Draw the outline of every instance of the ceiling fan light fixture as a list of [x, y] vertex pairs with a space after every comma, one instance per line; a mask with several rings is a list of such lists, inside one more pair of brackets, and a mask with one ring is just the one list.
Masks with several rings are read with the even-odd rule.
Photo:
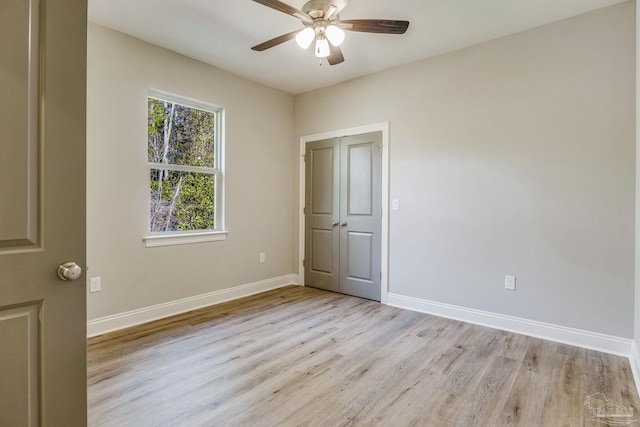
[[[332, 66], [344, 62], [344, 57], [340, 46], [345, 38], [345, 30], [354, 32], [404, 35], [409, 26], [409, 21], [385, 19], [360, 19], [340, 20], [340, 14], [348, 4], [350, 0], [306, 0], [300, 10], [280, 0], [252, 0], [255, 2], [275, 10], [299, 19], [305, 29], [292, 31], [251, 47], [252, 50], [260, 52], [294, 39], [301, 48], [306, 49], [315, 41], [315, 56], [320, 59], [322, 65], [322, 58], [327, 58], [327, 62]], [[289, 4], [293, 0], [288, 0]]]
[[295, 39], [297, 44], [303, 49], [307, 49], [313, 41], [316, 35], [314, 30], [310, 27], [307, 27], [301, 31], [296, 35]]
[[329, 56], [330, 55], [330, 51], [329, 44], [326, 38], [322, 37], [319, 37], [316, 41], [315, 52], [315, 56], [319, 58], [324, 58]]
[[334, 25], [328, 25], [325, 30], [325, 33], [327, 38], [331, 44], [337, 47], [341, 45], [345, 38], [345, 34], [342, 29]]

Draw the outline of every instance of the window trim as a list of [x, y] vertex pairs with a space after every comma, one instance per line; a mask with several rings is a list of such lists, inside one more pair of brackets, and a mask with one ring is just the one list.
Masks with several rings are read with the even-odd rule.
[[157, 234], [145, 236], [143, 239], [146, 248], [154, 247], [169, 246], [187, 244], [210, 242], [226, 240], [228, 231], [196, 231], [194, 232], [185, 232], [178, 234]]
[[[201, 101], [150, 88], [145, 101], [151, 98], [169, 102], [215, 114], [214, 142], [215, 163], [214, 167], [203, 167], [186, 165], [164, 164], [146, 162], [148, 171], [161, 169], [166, 170], [209, 174], [214, 175], [215, 187], [215, 198], [214, 219], [215, 229], [162, 232], [150, 232], [150, 219], [147, 215], [147, 233], [142, 239], [146, 247], [153, 247], [177, 245], [225, 240], [228, 233], [225, 227], [225, 184], [224, 180], [225, 172], [224, 140], [225, 136], [225, 109], [219, 106]], [[151, 202], [149, 192], [148, 207]]]

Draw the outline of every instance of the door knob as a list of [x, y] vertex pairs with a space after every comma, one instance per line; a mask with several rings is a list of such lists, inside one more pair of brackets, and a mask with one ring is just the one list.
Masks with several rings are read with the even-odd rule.
[[347, 222], [344, 221], [339, 224], [344, 227], [345, 226], [347, 226]]
[[81, 275], [82, 271], [81, 267], [74, 262], [67, 262], [60, 265], [57, 272], [59, 278], [65, 281], [70, 281], [78, 279]]
[[334, 226], [334, 227], [338, 225], [339, 223], [339, 221], [335, 220], [333, 221], [332, 222], [332, 226]]

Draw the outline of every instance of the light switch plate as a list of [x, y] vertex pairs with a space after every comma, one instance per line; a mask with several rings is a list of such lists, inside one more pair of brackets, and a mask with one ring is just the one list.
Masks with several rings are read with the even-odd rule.
[[399, 210], [399, 200], [397, 199], [393, 199], [392, 202], [392, 210], [397, 211]]
[[510, 275], [505, 275], [505, 289], [510, 290], [515, 290], [515, 288], [516, 276]]
[[101, 290], [101, 277], [92, 277], [90, 280], [90, 291], [91, 293], [100, 292]]

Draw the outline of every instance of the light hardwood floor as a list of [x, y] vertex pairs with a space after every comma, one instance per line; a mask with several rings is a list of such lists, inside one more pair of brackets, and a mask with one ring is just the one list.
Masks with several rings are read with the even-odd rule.
[[386, 306], [370, 301], [308, 288], [291, 286], [90, 339], [88, 345], [89, 425], [121, 427], [164, 426], [465, 426], [607, 426], [608, 419], [589, 420], [595, 414], [585, 402], [592, 393], [591, 407], [604, 404], [604, 397], [634, 410], [634, 417], [618, 420], [636, 420], [640, 405], [629, 364], [625, 358]]

